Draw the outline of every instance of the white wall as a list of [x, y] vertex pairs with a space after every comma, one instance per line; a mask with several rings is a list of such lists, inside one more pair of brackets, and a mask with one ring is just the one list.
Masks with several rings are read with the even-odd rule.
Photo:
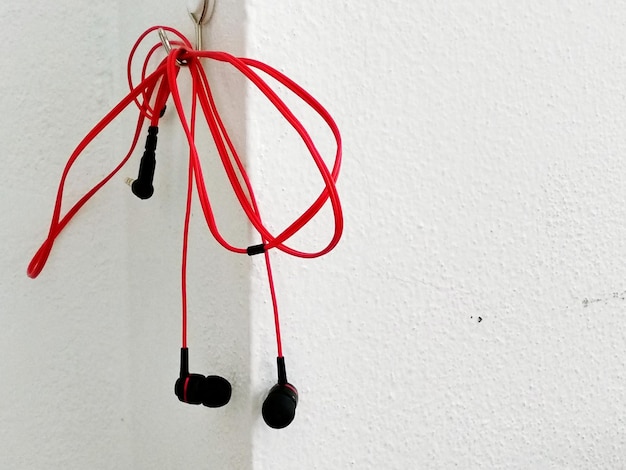
[[[2, 73], [2, 83], [0, 139], [3, 143], [3, 169], [7, 178], [1, 189], [2, 223], [0, 298], [0, 398], [0, 466], [7, 469], [92, 468], [96, 462], [103, 468], [126, 468], [132, 453], [132, 430], [129, 426], [129, 404], [128, 389], [129, 365], [127, 277], [124, 265], [126, 230], [119, 222], [121, 193], [108, 187], [96, 203], [86, 208], [79, 222], [58, 242], [48, 268], [35, 283], [26, 277], [26, 266], [45, 234], [62, 165], [74, 146], [111, 101], [114, 89], [112, 68], [116, 65], [116, 40], [116, 10], [75, 1], [37, 2], [27, 5], [2, 1], [0, 34], [6, 53]], [[68, 193], [75, 199], [113, 155], [111, 142], [99, 142], [95, 145], [90, 162], [75, 173]]]
[[[626, 233], [623, 177], [626, 167], [624, 55], [626, 10], [620, 2], [333, 2], [296, 2], [289, 8], [268, 8], [265, 1], [250, 1], [249, 54], [280, 65], [328, 105], [342, 127], [345, 143], [345, 164], [340, 186], [346, 212], [346, 235], [339, 249], [324, 260], [306, 263], [280, 258], [279, 270], [291, 377], [303, 392], [297, 421], [283, 433], [270, 433], [259, 424], [254, 435], [260, 457], [256, 468], [361, 469], [456, 468], [621, 468], [626, 466], [625, 408], [624, 313]], [[256, 142], [278, 136], [272, 125], [251, 127], [251, 161], [259, 162]], [[272, 367], [263, 354], [253, 369], [259, 394]], [[291, 204], [275, 192], [273, 202], [288, 211]], [[267, 178], [265, 189], [271, 192], [273, 178]]]
[[[146, 203], [132, 198], [120, 179], [106, 187], [59, 239], [45, 272], [35, 282], [25, 278], [25, 266], [44, 235], [59, 175], [68, 153], [93, 124], [124, 92], [125, 55], [136, 36], [150, 24], [165, 23], [193, 32], [181, 2], [110, 2], [106, 7], [76, 0], [0, 6], [4, 51], [0, 127], [6, 178], [1, 190], [0, 358], [0, 468], [171, 468], [178, 467], [255, 469], [558, 468], [620, 468], [625, 466], [624, 321], [626, 231], [624, 174], [626, 86], [623, 81], [626, 10], [619, 2], [493, 2], [446, 4], [439, 2], [293, 2], [278, 9], [258, 0], [220, 2], [207, 34], [211, 47], [242, 53], [278, 66], [326, 104], [343, 129], [345, 162], [339, 185], [346, 214], [346, 234], [338, 250], [323, 259], [305, 261], [274, 255], [289, 378], [299, 388], [301, 400], [294, 423], [282, 432], [268, 429], [260, 419], [260, 405], [276, 374], [270, 305], [260, 260], [234, 257], [220, 251], [196, 216], [192, 272], [192, 367], [199, 372], [225, 374], [234, 384], [233, 401], [221, 411], [180, 405], [172, 393], [178, 367], [179, 255], [184, 176], [184, 146], [173, 120], [162, 125], [156, 197]], [[318, 181], [307, 182], [302, 148], [240, 80], [220, 67], [210, 69], [237, 141], [247, 152], [267, 219], [278, 228], [309, 198]], [[109, 138], [98, 142], [75, 173], [67, 192], [76, 198], [123, 153], [132, 115]], [[321, 243], [328, 232], [324, 217], [301, 243]], [[236, 236], [248, 230], [237, 220], [227, 229]], [[324, 140], [324, 129], [306, 115], [315, 135]], [[136, 159], [123, 176], [136, 172]], [[223, 213], [234, 210], [229, 199]]]

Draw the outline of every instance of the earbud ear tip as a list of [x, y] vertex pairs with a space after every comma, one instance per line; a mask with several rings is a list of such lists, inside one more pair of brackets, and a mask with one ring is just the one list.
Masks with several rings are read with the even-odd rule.
[[262, 411], [262, 415], [265, 422], [268, 426], [274, 429], [281, 429], [287, 427], [294, 420], [298, 398], [296, 389], [288, 385], [275, 385], [269, 393], [263, 404]]
[[202, 404], [207, 407], [216, 408], [226, 405], [230, 400], [232, 393], [232, 388], [230, 383], [223, 377], [213, 375], [206, 377], [206, 388]]

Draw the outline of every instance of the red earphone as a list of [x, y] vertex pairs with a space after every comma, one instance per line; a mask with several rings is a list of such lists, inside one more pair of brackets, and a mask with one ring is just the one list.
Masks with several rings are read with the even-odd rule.
[[[341, 163], [341, 138], [338, 127], [326, 109], [302, 87], [279, 71], [257, 60], [236, 57], [224, 52], [195, 50], [182, 34], [170, 27], [155, 26], [143, 33], [132, 48], [127, 68], [130, 91], [83, 139], [71, 155], [62, 173], [47, 237], [29, 264], [27, 272], [31, 278], [37, 277], [47, 261], [55, 240], [84, 204], [124, 166], [133, 154], [146, 118], [150, 122], [144, 153], [141, 159], [138, 177], [131, 185], [132, 192], [141, 199], [148, 199], [154, 191], [152, 182], [156, 165], [156, 152], [159, 121], [165, 111], [166, 101], [171, 97], [189, 146], [189, 158], [186, 213], [184, 222], [181, 277], [182, 285], [182, 329], [181, 370], [174, 391], [182, 402], [215, 407], [225, 405], [231, 397], [231, 385], [223, 377], [189, 374], [187, 338], [187, 250], [193, 190], [196, 190], [207, 226], [218, 243], [233, 253], [253, 255], [264, 254], [274, 315], [277, 349], [278, 383], [270, 391], [264, 403], [262, 413], [267, 424], [274, 428], [284, 428], [293, 420], [298, 399], [297, 390], [287, 380], [281, 340], [279, 315], [270, 259], [270, 250], [275, 249], [296, 257], [307, 258], [319, 257], [331, 251], [338, 243], [343, 231], [343, 216], [336, 185]], [[323, 180], [324, 186], [308, 207], [280, 233], [273, 234], [263, 223], [251, 183], [245, 168], [219, 114], [209, 82], [201, 63], [202, 59], [224, 62], [231, 65], [263, 93], [296, 132], [305, 145]], [[133, 102], [140, 109], [136, 129], [129, 152], [115, 168], [80, 199], [61, 217], [61, 211], [64, 188], [70, 169], [92, 140]], [[237, 247], [228, 242], [220, 232], [212, 207], [195, 141], [199, 105], [234, 193], [251, 224], [259, 235], [260, 243], [249, 247]], [[329, 128], [337, 143], [332, 168], [328, 167], [305, 128], [259, 72], [281, 84], [317, 113]], [[286, 243], [317, 215], [326, 204], [330, 204], [334, 217], [334, 231], [327, 245], [314, 252], [300, 251]], [[134, 86], [131, 72], [134, 57], [139, 46], [149, 34], [160, 29], [176, 35], [177, 40], [166, 45], [173, 47], [153, 71], [148, 73], [149, 61], [164, 44], [158, 43], [150, 49], [144, 61], [140, 83]], [[177, 82], [182, 71], [188, 72], [192, 85], [191, 110], [187, 117]]]

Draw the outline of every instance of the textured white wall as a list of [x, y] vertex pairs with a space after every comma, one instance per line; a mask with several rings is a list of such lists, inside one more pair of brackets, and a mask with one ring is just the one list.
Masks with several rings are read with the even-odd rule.
[[[95, 122], [113, 97], [113, 67], [116, 61], [116, 11], [109, 7], [68, 0], [59, 2], [3, 3], [0, 7], [0, 33], [6, 52], [2, 75], [0, 138], [3, 144], [3, 173], [7, 176], [2, 191], [0, 307], [0, 423], [0, 467], [9, 469], [80, 468], [127, 468], [132, 450], [132, 431], [128, 425], [129, 399], [124, 391], [129, 375], [127, 276], [124, 264], [126, 229], [118, 223], [122, 193], [106, 187], [96, 203], [86, 208], [79, 222], [58, 242], [48, 268], [35, 283], [26, 277], [25, 267], [45, 234], [62, 165], [91, 122]], [[113, 156], [111, 143], [99, 141], [94, 147], [89, 164], [81, 165], [68, 189], [74, 200]]]
[[[5, 52], [0, 100], [5, 183], [1, 185], [0, 264], [0, 468], [160, 468], [271, 469], [542, 468], [620, 468], [626, 466], [624, 326], [626, 227], [624, 173], [626, 8], [618, 2], [517, 2], [444, 3], [296, 1], [278, 9], [258, 0], [218, 3], [206, 41], [213, 47], [243, 53], [275, 65], [307, 87], [336, 116], [344, 135], [345, 164], [339, 185], [346, 212], [346, 236], [337, 251], [320, 260], [305, 261], [274, 255], [289, 377], [301, 392], [296, 421], [284, 431], [269, 430], [260, 419], [260, 404], [276, 378], [271, 311], [260, 260], [228, 256], [210, 240], [198, 216], [194, 228], [191, 359], [196, 372], [225, 374], [234, 383], [233, 401], [223, 410], [208, 410], [180, 405], [172, 393], [178, 366], [179, 316], [178, 265], [183, 202], [184, 148], [174, 122], [164, 122], [159, 146], [158, 191], [152, 201], [136, 201], [119, 179], [105, 188], [60, 238], [47, 268], [36, 282], [25, 278], [25, 266], [44, 234], [61, 168], [77, 141], [125, 91], [123, 69], [130, 43], [149, 25], [166, 22], [192, 33], [182, 2], [110, 2], [105, 6], [78, 0], [0, 5], [0, 34]], [[267, 219], [278, 228], [306, 202], [319, 182], [309, 181], [301, 147], [255, 94], [224, 69], [213, 67], [228, 121], [238, 129], [234, 137], [247, 151]], [[123, 153], [131, 115], [108, 138], [97, 142], [73, 175], [68, 194], [76, 198]], [[328, 232], [323, 217], [300, 242], [321, 243]], [[306, 114], [316, 136], [327, 138], [322, 126]], [[247, 231], [236, 219], [228, 229], [234, 234]], [[136, 159], [123, 176], [136, 172]]]
[[[338, 251], [319, 261], [305, 262], [277, 257], [290, 377], [302, 393], [296, 422], [277, 434], [259, 424], [255, 430], [256, 468], [357, 469], [458, 468], [621, 468], [626, 466], [624, 325], [625, 317], [626, 189], [623, 181], [626, 168], [625, 8], [621, 2], [414, 2], [298, 1], [285, 8], [268, 8], [266, 1], [250, 0], [249, 54], [278, 65], [308, 87], [336, 116], [345, 138], [345, 164], [340, 185], [346, 212], [346, 235]], [[262, 123], [250, 127], [250, 159], [261, 166], [266, 155], [288, 162], [299, 147], [283, 139], [288, 150], [272, 153], [258, 143], [282, 137], [274, 125]], [[260, 395], [273, 368], [265, 347], [271, 332], [255, 324], [254, 390]], [[294, 202], [283, 199], [282, 182], [288, 177], [260, 171], [271, 203], [289, 212]], [[250, 120], [256, 115], [259, 100], [251, 102]], [[297, 203], [305, 197], [291, 192]]]

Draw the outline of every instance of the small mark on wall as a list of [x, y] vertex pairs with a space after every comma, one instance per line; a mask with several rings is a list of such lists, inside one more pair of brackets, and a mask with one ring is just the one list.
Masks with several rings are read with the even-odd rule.
[[[480, 323], [483, 321], [483, 318], [479, 316], [478, 318], [477, 316], [477, 322]], [[471, 319], [474, 319], [474, 316], [471, 316]]]
[[619, 292], [613, 292], [612, 294], [604, 296], [601, 298], [584, 298], [582, 301], [583, 308], [586, 308], [594, 304], [601, 303], [606, 304], [610, 302], [622, 301], [626, 301], [626, 291]]

